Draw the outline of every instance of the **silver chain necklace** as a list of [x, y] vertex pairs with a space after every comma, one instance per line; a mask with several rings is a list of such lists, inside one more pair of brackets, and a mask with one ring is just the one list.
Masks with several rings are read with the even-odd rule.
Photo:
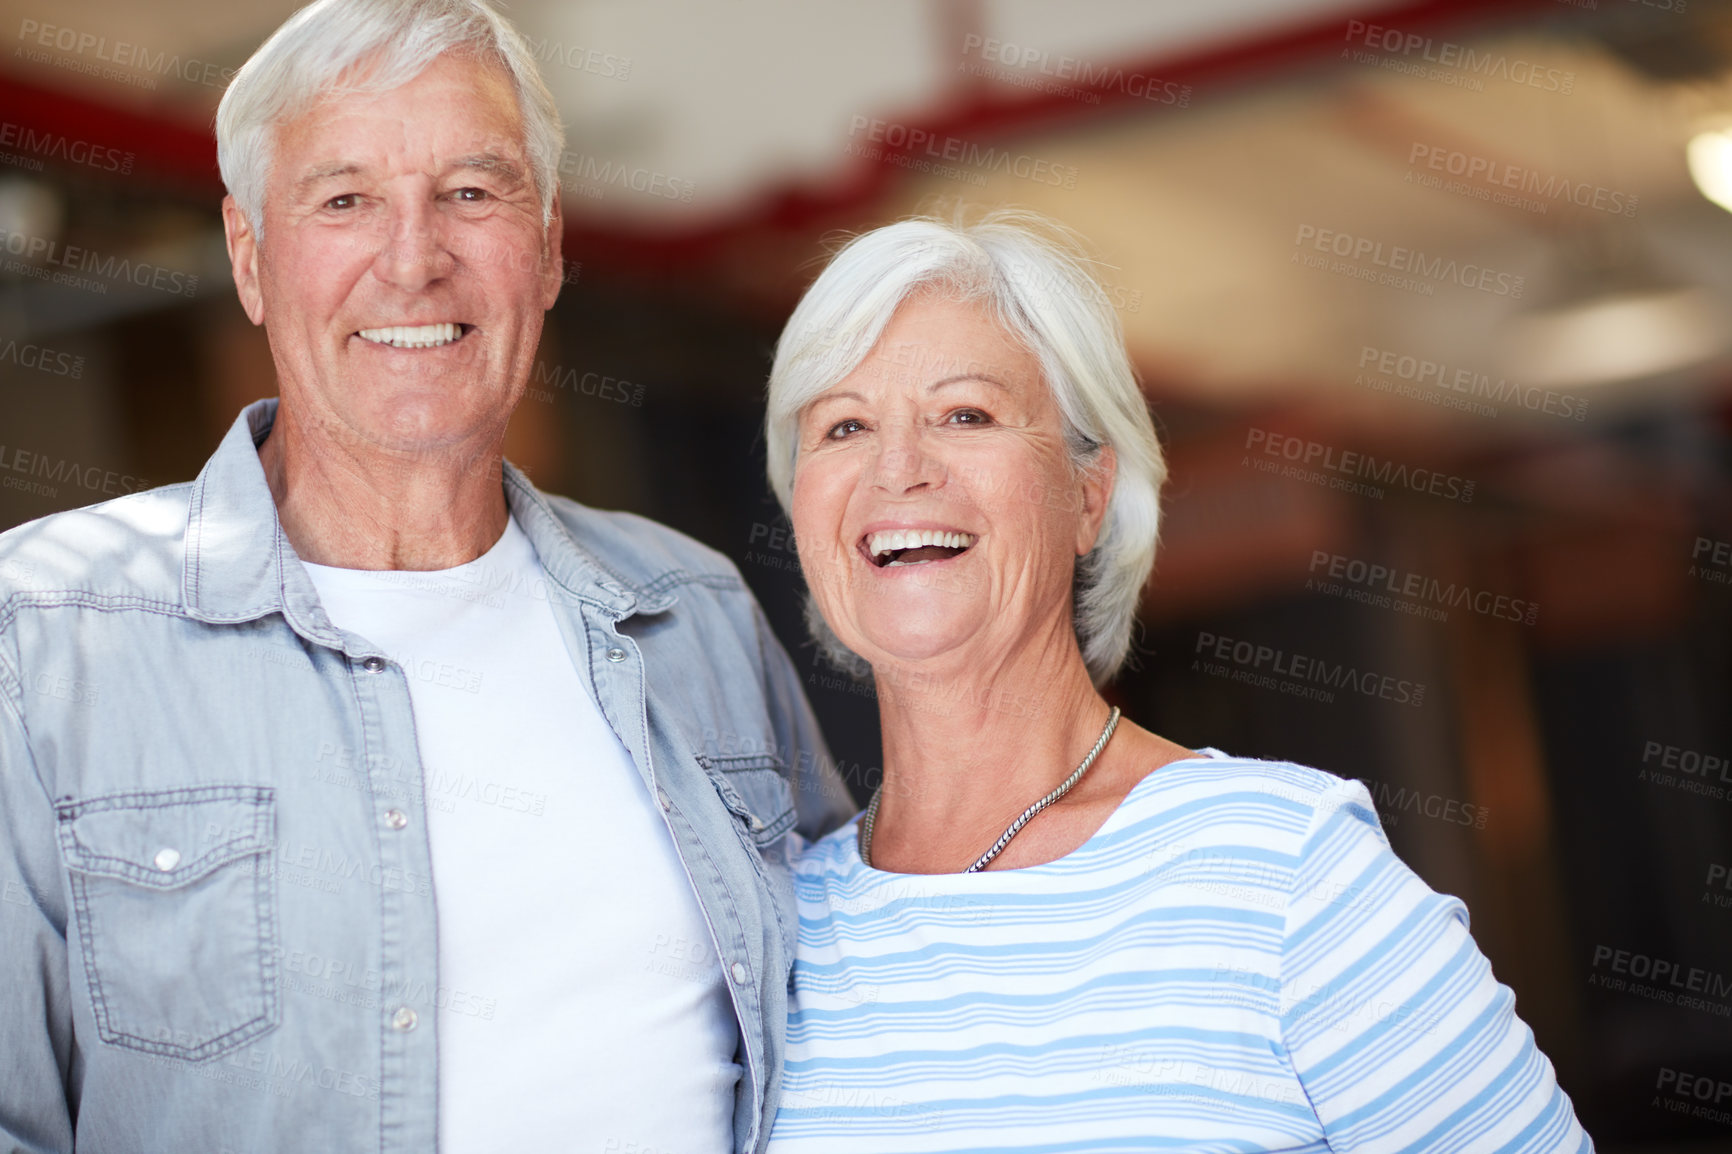
[[[1101, 753], [1112, 736], [1120, 716], [1120, 710], [1116, 706], [1111, 709], [1106, 725], [1094, 746], [1072, 774], [1056, 788], [1026, 809], [1000, 836], [996, 843], [963, 872], [978, 872], [999, 855], [1020, 830], [1038, 814], [1061, 798], [1079, 782]], [[864, 814], [860, 828], [859, 853], [863, 864], [871, 869], [870, 852], [874, 826], [882, 789], [881, 785], [874, 793]]]

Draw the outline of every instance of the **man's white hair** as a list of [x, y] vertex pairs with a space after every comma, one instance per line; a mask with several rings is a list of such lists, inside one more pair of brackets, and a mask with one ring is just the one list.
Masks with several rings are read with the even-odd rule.
[[555, 103], [521, 34], [485, 0], [318, 0], [294, 13], [252, 56], [236, 74], [220, 102], [216, 120], [219, 166], [225, 184], [254, 230], [262, 236], [264, 198], [272, 165], [275, 130], [334, 92], [387, 92], [411, 81], [446, 52], [459, 52], [498, 66], [509, 76], [517, 99], [532, 176], [543, 203], [543, 224], [551, 219], [564, 133]]
[[[1139, 598], [1153, 564], [1159, 526], [1159, 494], [1167, 471], [1149, 411], [1131, 366], [1117, 315], [1074, 234], [1034, 213], [999, 209], [971, 225], [925, 217], [907, 220], [861, 234], [838, 252], [799, 302], [779, 339], [769, 381], [766, 426], [769, 481], [785, 511], [790, 511], [798, 452], [797, 423], [807, 405], [854, 370], [874, 347], [899, 305], [917, 291], [932, 290], [960, 300], [985, 302], [1004, 329], [1034, 353], [1062, 416], [1072, 467], [1087, 469], [1106, 445], [1116, 454], [1116, 477], [1102, 529], [1093, 550], [1076, 562], [1074, 627], [1085, 663], [1097, 686], [1113, 678], [1128, 656]], [[806, 621], [830, 660], [860, 677], [869, 672], [864, 661], [846, 649], [821, 617], [809, 594]]]

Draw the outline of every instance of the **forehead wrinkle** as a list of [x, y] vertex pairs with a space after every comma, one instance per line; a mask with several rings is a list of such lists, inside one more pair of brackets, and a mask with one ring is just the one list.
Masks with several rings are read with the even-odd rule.
[[1013, 392], [1010, 386], [987, 374], [970, 372], [959, 374], [945, 378], [933, 383], [928, 386], [929, 391], [936, 391], [950, 385], [975, 381], [981, 382], [991, 385], [1004, 392]]

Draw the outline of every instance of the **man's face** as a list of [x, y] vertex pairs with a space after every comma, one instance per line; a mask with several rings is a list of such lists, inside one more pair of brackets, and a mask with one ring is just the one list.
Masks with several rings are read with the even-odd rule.
[[387, 92], [334, 95], [277, 130], [259, 240], [231, 200], [224, 203], [237, 288], [250, 319], [267, 327], [283, 399], [302, 423], [361, 452], [435, 453], [483, 443], [500, 435], [528, 380], [544, 317], [560, 288], [559, 213], [545, 227], [514, 93], [503, 71], [447, 54], [406, 85]]

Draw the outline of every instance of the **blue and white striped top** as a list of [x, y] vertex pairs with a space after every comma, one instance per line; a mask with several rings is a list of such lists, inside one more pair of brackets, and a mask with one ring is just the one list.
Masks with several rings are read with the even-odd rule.
[[891, 875], [862, 865], [852, 824], [806, 849], [794, 872], [801, 919], [781, 1102], [769, 1147], [773, 1153], [1169, 1151], [1199, 1152], [1592, 1151], [1567, 1097], [1469, 935], [1463, 903], [1432, 891], [1390, 851], [1364, 786], [1297, 765], [1232, 758], [1212, 750], [1149, 774], [1087, 843], [1057, 861], [1027, 868], [958, 875]]

